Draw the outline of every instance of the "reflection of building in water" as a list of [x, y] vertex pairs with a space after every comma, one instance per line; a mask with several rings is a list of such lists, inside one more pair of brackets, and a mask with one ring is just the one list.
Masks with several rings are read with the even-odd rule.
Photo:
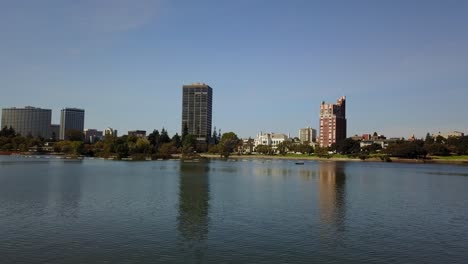
[[288, 176], [292, 174], [292, 170], [288, 168], [286, 168], [282, 166], [276, 167], [270, 165], [272, 164], [269, 164], [265, 166], [258, 166], [254, 168], [254, 173], [255, 175], [268, 176]]
[[82, 181], [85, 176], [85, 171], [83, 170], [82, 161], [73, 161], [73, 165], [69, 164], [67, 165], [75, 167], [71, 170], [74, 172], [67, 175], [60, 175], [59, 179], [60, 183], [60, 201], [58, 210], [60, 211], [61, 215], [74, 217], [78, 216], [80, 206]]
[[202, 162], [200, 163], [186, 163], [180, 162], [179, 200], [178, 230], [185, 240], [184, 242], [187, 243], [188, 250], [184, 250], [185, 253], [189, 253], [194, 250], [195, 257], [200, 260], [202, 260], [205, 249], [200, 242], [206, 240], [208, 232], [209, 214], [209, 179], [208, 175], [209, 171], [209, 163]]
[[306, 168], [302, 168], [304, 169], [299, 169], [299, 174], [304, 181], [310, 181], [311, 179], [316, 177], [316, 172], [317, 171]]
[[47, 169], [49, 188], [54, 191], [49, 192], [50, 203], [52, 203], [60, 216], [69, 217], [77, 217], [79, 214], [82, 192], [83, 180], [86, 176], [86, 169], [84, 168], [82, 160], [78, 160], [74, 161], [55, 162], [53, 166], [49, 166], [48, 171]]
[[319, 198], [320, 216], [321, 220], [324, 224], [335, 225], [337, 229], [342, 229], [345, 216], [345, 174], [343, 164], [334, 162], [319, 162]]
[[294, 176], [299, 175], [304, 180], [309, 180], [316, 176], [316, 171], [307, 166], [302, 166], [284, 167], [284, 164], [277, 165], [273, 166], [269, 166], [269, 164], [263, 166], [256, 166], [253, 171], [254, 175], [263, 176]]

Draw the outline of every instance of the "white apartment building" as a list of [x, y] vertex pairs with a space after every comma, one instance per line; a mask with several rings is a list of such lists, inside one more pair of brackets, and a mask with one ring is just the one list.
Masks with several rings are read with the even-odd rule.
[[443, 133], [439, 132], [436, 134], [432, 134], [433, 139], [434, 138], [438, 138], [436, 137], [440, 136], [447, 139], [450, 137], [463, 137], [465, 133], [456, 131], [452, 131], [450, 132]]
[[256, 147], [259, 145], [264, 145], [271, 146], [275, 149], [277, 145], [285, 141], [291, 141], [290, 137], [289, 136], [285, 134], [275, 133], [264, 133], [260, 132], [256, 137], [254, 141], [254, 146]]

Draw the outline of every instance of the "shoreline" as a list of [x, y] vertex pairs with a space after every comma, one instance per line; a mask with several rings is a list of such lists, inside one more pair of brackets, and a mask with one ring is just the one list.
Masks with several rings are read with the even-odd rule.
[[[289, 160], [295, 160], [299, 161], [303, 160], [322, 161], [338, 161], [361, 162], [366, 162], [397, 163], [423, 164], [437, 164], [460, 165], [464, 165], [468, 166], [468, 159], [453, 160], [431, 159], [421, 160], [423, 159], [409, 159], [395, 158], [391, 158], [392, 162], [386, 162], [381, 160], [377, 158], [369, 158], [365, 160], [362, 160], [358, 158], [339, 158], [335, 157], [326, 158], [322, 158], [315, 156], [300, 156], [296, 157], [288, 156], [280, 156], [276, 155], [272, 156], [262, 155], [232, 155], [227, 159], [266, 159]], [[201, 157], [213, 159], [225, 159], [215, 154], [200, 154]]]
[[[362, 160], [358, 158], [338, 157], [322, 158], [315, 156], [298, 156], [262, 155], [239, 155], [235, 154], [230, 156], [227, 159], [237, 160], [243, 159], [258, 160], [280, 160], [303, 161], [307, 160], [314, 161], [362, 162], [383, 163], [391, 163], [424, 164], [438, 164], [457, 165], [468, 166], [468, 159], [453, 159], [453, 160], [433, 158], [434, 159], [413, 159], [391, 158], [391, 162], [382, 161], [378, 158], [369, 158], [365, 160]], [[0, 152], [0, 156], [53, 156], [62, 159], [74, 159], [74, 157], [58, 153], [50, 154], [24, 153], [14, 152], [10, 153], [6, 152]], [[200, 153], [200, 158], [226, 160], [226, 159], [221, 157], [217, 154]], [[111, 158], [93, 157], [84, 157], [76, 158], [77, 159], [89, 158], [107, 160], [116, 160]], [[174, 154], [169, 160], [182, 160], [180, 154]], [[121, 160], [124, 161], [133, 161], [129, 158]], [[146, 161], [144, 160], [132, 160], [135, 161]], [[157, 160], [163, 160], [162, 158]]]

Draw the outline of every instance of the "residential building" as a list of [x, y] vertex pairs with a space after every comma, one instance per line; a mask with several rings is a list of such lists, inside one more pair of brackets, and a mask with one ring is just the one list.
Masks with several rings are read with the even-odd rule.
[[240, 153], [247, 154], [252, 154], [250, 153], [254, 152], [254, 139], [250, 138], [246, 139], [242, 139], [242, 145], [241, 143], [238, 147], [238, 152]]
[[117, 137], [117, 130], [114, 129], [110, 127], [107, 127], [104, 131], [104, 136], [110, 136]]
[[275, 149], [277, 145], [285, 141], [291, 141], [291, 140], [288, 135], [284, 134], [276, 133], [266, 133], [260, 132], [256, 137], [254, 141], [254, 145], [256, 148], [259, 144], [260, 145], [272, 146], [273, 149]]
[[272, 145], [271, 138], [271, 133], [265, 133], [261, 132], [257, 134], [255, 139], [254, 140], [254, 146], [256, 147], [259, 145], [264, 145], [268, 146]]
[[382, 149], [384, 149], [388, 146], [388, 142], [385, 140], [363, 140], [361, 141], [360, 142], [360, 147], [361, 149], [365, 147], [370, 146], [374, 144], [380, 145]]
[[317, 141], [317, 130], [309, 127], [308, 127], [306, 128], [299, 129], [299, 139], [301, 143], [303, 143], [307, 142], [310, 144]]
[[102, 139], [103, 135], [103, 131], [100, 131], [96, 129], [86, 129], [84, 130], [85, 142], [88, 143], [94, 143]]
[[188, 133], [194, 135], [199, 143], [203, 143], [206, 144], [210, 138], [212, 125], [212, 89], [209, 85], [202, 83], [195, 83], [188, 85], [183, 85], [182, 112], [182, 134], [184, 134], [184, 130], [186, 129]]
[[374, 144], [380, 145], [383, 148], [381, 149], [386, 149], [389, 145], [395, 143], [401, 139], [395, 138], [387, 139], [384, 137], [380, 137], [382, 138], [378, 138], [367, 140], [361, 140], [360, 143], [360, 147], [361, 149], [367, 146], [370, 146]]
[[351, 139], [353, 139], [355, 141], [371, 141], [384, 140], [387, 138], [383, 135], [377, 134], [377, 132], [374, 132], [374, 134], [362, 134], [361, 136], [357, 135], [352, 136]]
[[31, 106], [27, 106], [23, 108], [17, 108], [15, 107], [2, 109], [1, 128], [5, 127], [5, 126], [9, 128], [11, 126], [15, 131], [15, 132], [24, 136], [42, 137], [47, 138], [50, 134], [50, 128], [51, 122], [52, 110], [48, 109], [43, 109]]
[[433, 134], [432, 136], [433, 138], [437, 138], [439, 136], [444, 137], [442, 138], [448, 139], [450, 137], [463, 137], [465, 133], [456, 131], [452, 131], [450, 132], [443, 133], [439, 132], [437, 134]]
[[134, 130], [132, 131], [128, 131], [128, 136], [132, 136], [139, 137], [143, 138], [146, 137], [146, 131], [144, 130]]
[[371, 140], [372, 135], [370, 134], [363, 134], [361, 138], [363, 140]]
[[322, 102], [320, 109], [320, 136], [319, 143], [321, 147], [328, 147], [335, 143], [340, 141], [346, 139], [347, 128], [346, 111], [346, 97], [344, 96], [338, 99], [336, 104]]
[[75, 130], [83, 132], [84, 130], [84, 125], [85, 111], [84, 109], [72, 108], [65, 108], [61, 110], [60, 129], [60, 139], [63, 140], [67, 140], [67, 135], [66, 137], [67, 132], [71, 130]]

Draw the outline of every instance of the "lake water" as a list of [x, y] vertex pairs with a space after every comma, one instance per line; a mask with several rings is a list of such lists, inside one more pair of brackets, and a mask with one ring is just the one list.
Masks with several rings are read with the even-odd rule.
[[177, 161], [125, 162], [97, 160], [67, 161], [57, 159], [0, 157], [0, 263], [281, 263], [468, 263], [468, 167], [444, 165], [355, 162], [328, 162], [306, 161], [304, 165], [295, 165], [294, 161], [269, 160], [213, 161], [202, 163], [184, 163]]

